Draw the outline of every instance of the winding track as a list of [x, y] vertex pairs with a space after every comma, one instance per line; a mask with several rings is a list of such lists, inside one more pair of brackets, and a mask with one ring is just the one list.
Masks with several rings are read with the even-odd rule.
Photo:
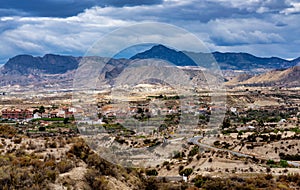
[[[238, 152], [225, 149], [216, 148], [216, 147], [206, 144], [202, 143], [201, 143], [198, 141], [204, 137], [200, 136], [196, 136], [191, 138], [190, 139], [189, 137], [188, 142], [198, 146], [201, 147], [212, 149], [218, 151], [225, 151], [230, 153], [239, 157], [251, 158], [254, 156], [252, 155], [246, 154]], [[295, 166], [293, 167], [300, 167], [300, 164], [296, 162], [288, 161], [287, 160], [288, 164]]]

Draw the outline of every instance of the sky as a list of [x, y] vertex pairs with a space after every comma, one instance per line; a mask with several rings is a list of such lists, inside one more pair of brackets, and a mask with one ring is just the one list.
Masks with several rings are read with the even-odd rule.
[[93, 43], [116, 29], [145, 22], [158, 22], [171, 24], [184, 29], [198, 37], [210, 51], [231, 52], [246, 52], [258, 56], [269, 57], [274, 56], [289, 59], [300, 57], [300, 0], [83, 0], [28, 0], [24, 1], [14, 0], [0, 0], [0, 64], [4, 63], [10, 58], [19, 54], [30, 54], [36, 56], [42, 56], [48, 53], [79, 56], [83, 56]]

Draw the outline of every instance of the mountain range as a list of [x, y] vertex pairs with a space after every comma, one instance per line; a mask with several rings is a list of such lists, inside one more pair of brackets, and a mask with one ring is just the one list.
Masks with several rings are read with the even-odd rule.
[[62, 74], [67, 72], [68, 71], [76, 69], [81, 59], [81, 57], [66, 56], [50, 54], [46, 54], [45, 56], [41, 57], [34, 57], [30, 55], [19, 55], [12, 58], [8, 60], [8, 62], [4, 65], [2, 71], [1, 69], [1, 74], [18, 74], [22, 75], [37, 74], [41, 73], [54, 74]]
[[230, 81], [229, 80], [226, 84], [229, 86], [234, 85], [234, 86], [238, 85], [249, 86], [266, 86], [287, 87], [300, 87], [300, 66], [296, 66], [286, 69], [282, 69], [274, 70], [261, 74], [253, 76], [252, 76], [245, 74], [240, 75]]
[[[109, 81], [119, 75], [133, 60], [154, 59], [158, 59], [169, 62], [177, 66], [195, 66], [199, 65], [203, 67], [209, 67], [213, 62], [217, 62], [222, 70], [237, 71], [242, 71], [254, 73], [258, 73], [257, 71], [275, 70], [273, 75], [283, 72], [283, 76], [293, 76], [293, 80], [299, 76], [299, 70], [296, 65], [300, 62], [300, 57], [293, 60], [287, 60], [276, 57], [265, 58], [259, 57], [246, 53], [223, 53], [219, 52], [207, 53], [196, 52], [178, 51], [162, 45], [156, 45], [149, 49], [135, 55], [128, 59], [111, 59], [108, 61], [101, 74]], [[79, 57], [48, 54], [42, 57], [34, 57], [30, 55], [19, 55], [9, 59], [5, 65], [0, 68], [0, 86], [15, 85], [25, 86], [28, 85], [40, 85], [51, 84], [56, 85], [65, 84], [61, 86], [70, 86], [75, 72], [83, 59], [89, 59], [89, 57]], [[291, 82], [287, 79], [283, 79], [279, 77], [267, 80], [267, 78], [268, 77], [248, 76], [244, 75], [239, 78], [234, 78], [231, 84], [249, 84], [259, 80], [259, 81], [268, 80], [268, 84], [277, 84], [276, 79], [280, 80], [280, 83]], [[97, 57], [98, 60], [103, 60], [105, 58]], [[291, 72], [293, 74], [288, 75], [287, 72]], [[294, 69], [287, 70], [292, 67]]]
[[181, 66], [193, 66], [197, 65], [194, 60], [199, 60], [200, 66], [203, 64], [205, 66], [213, 61], [217, 62], [222, 70], [241, 70], [250, 71], [260, 69], [279, 69], [288, 68], [297, 65], [300, 61], [300, 57], [293, 60], [287, 60], [280, 58], [276, 57], [272, 57], [268, 58], [259, 57], [246, 53], [223, 53], [219, 52], [207, 53], [199, 53], [184, 51], [177, 51], [169, 48], [162, 45], [157, 45], [146, 51], [134, 55], [131, 59], [146, 59], [153, 58], [162, 59], [170, 62], [176, 65]]

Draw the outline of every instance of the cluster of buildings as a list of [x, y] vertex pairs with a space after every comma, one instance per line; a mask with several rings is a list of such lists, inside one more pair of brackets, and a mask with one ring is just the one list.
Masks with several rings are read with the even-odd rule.
[[37, 111], [34, 110], [37, 110], [33, 108], [25, 109], [5, 109], [1, 111], [2, 119], [19, 120], [25, 120], [43, 118], [69, 118], [73, 117], [76, 110], [75, 108], [68, 108], [64, 107], [64, 108], [49, 110], [45, 110], [45, 111], [41, 113]]
[[33, 117], [33, 112], [31, 110], [25, 109], [4, 109], [6, 110], [2, 110], [2, 118], [5, 119], [29, 119]]
[[181, 105], [180, 102], [174, 103], [165, 102], [161, 102], [155, 103], [157, 102], [139, 101], [131, 101], [129, 102], [125, 102], [124, 104], [108, 105], [101, 106], [98, 111], [107, 118], [116, 118], [132, 117], [142, 112], [144, 115], [148, 115], [152, 117], [168, 115], [181, 113], [195, 115], [193, 116], [206, 115], [214, 111], [220, 111], [226, 109], [222, 107], [217, 105], [205, 105], [198, 102], [194, 103], [189, 101], [186, 105]]

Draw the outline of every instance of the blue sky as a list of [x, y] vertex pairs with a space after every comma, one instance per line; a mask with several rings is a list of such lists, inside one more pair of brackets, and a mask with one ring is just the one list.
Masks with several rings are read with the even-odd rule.
[[47, 53], [65, 54], [78, 56], [83, 55], [94, 42], [108, 33], [118, 28], [147, 21], [162, 22], [175, 25], [185, 29], [199, 37], [211, 51], [232, 52], [246, 52], [265, 57], [276, 56], [284, 58], [295, 58], [300, 56], [300, 0], [294, 0], [100, 0], [28, 0], [24, 1], [14, 0], [0, 0], [0, 63], [5, 63], [7, 59], [19, 54], [29, 54], [42, 56]]

